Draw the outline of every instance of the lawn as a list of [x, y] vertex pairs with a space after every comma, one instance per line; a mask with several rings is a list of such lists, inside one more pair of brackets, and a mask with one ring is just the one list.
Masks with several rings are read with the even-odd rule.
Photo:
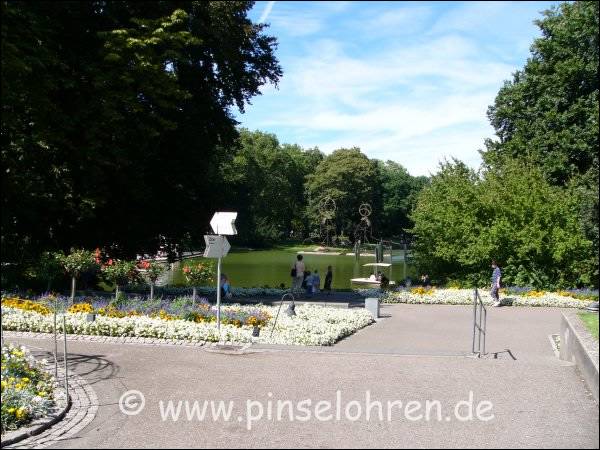
[[599, 317], [597, 313], [580, 313], [579, 316], [587, 328], [597, 340], [599, 336]]

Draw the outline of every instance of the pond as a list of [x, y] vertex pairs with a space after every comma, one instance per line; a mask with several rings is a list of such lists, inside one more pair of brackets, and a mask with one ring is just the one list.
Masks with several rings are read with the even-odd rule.
[[[282, 282], [288, 288], [291, 282], [290, 271], [298, 253], [294, 250], [279, 249], [270, 250], [231, 251], [222, 261], [222, 272], [226, 274], [230, 280], [233, 287], [279, 287]], [[350, 278], [367, 277], [372, 273], [372, 267], [363, 267], [363, 264], [375, 262], [375, 255], [361, 256], [359, 261], [352, 255], [304, 254], [304, 260], [307, 270], [318, 270], [323, 284], [328, 265], [332, 265], [333, 273], [333, 289], [351, 289]], [[384, 269], [387, 276], [392, 280], [398, 281], [404, 279], [404, 255], [402, 250], [394, 250], [392, 267]], [[184, 283], [181, 263], [175, 263], [166, 280], [168, 284], [179, 285]], [[412, 265], [407, 264], [406, 274], [414, 279], [416, 274]], [[201, 261], [202, 257], [184, 261], [186, 262]], [[385, 262], [389, 262], [390, 258], [389, 253], [385, 257]]]

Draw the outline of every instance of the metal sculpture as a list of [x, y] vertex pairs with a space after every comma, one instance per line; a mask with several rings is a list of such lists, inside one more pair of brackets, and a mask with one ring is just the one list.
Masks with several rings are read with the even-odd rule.
[[329, 196], [325, 196], [320, 201], [318, 206], [320, 219], [320, 223], [319, 236], [321, 240], [321, 244], [325, 246], [330, 246], [337, 240], [335, 219], [337, 207], [334, 199]]
[[362, 203], [358, 209], [361, 219], [359, 223], [356, 227], [354, 232], [354, 236], [355, 242], [362, 243], [368, 243], [372, 236], [372, 225], [371, 221], [369, 217], [372, 213], [372, 206], [368, 203]]

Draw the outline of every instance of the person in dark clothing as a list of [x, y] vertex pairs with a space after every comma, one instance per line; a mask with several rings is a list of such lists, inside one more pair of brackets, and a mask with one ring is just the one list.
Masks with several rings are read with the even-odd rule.
[[327, 292], [327, 296], [331, 294], [331, 287], [333, 274], [332, 273], [332, 266], [328, 266], [327, 271], [324, 282], [324, 286], [323, 290]]
[[381, 289], [387, 289], [389, 286], [389, 280], [386, 276], [385, 274], [381, 273], [380, 278], [380, 285]]

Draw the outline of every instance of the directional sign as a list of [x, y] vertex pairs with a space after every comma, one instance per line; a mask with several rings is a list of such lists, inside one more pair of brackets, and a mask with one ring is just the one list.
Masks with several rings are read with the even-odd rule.
[[220, 235], [236, 235], [237, 231], [235, 227], [235, 221], [237, 217], [237, 212], [216, 212], [211, 220], [210, 224], [214, 233]]
[[231, 247], [226, 237], [217, 235], [205, 235], [206, 248], [204, 254], [204, 258], [221, 258], [227, 255]]

